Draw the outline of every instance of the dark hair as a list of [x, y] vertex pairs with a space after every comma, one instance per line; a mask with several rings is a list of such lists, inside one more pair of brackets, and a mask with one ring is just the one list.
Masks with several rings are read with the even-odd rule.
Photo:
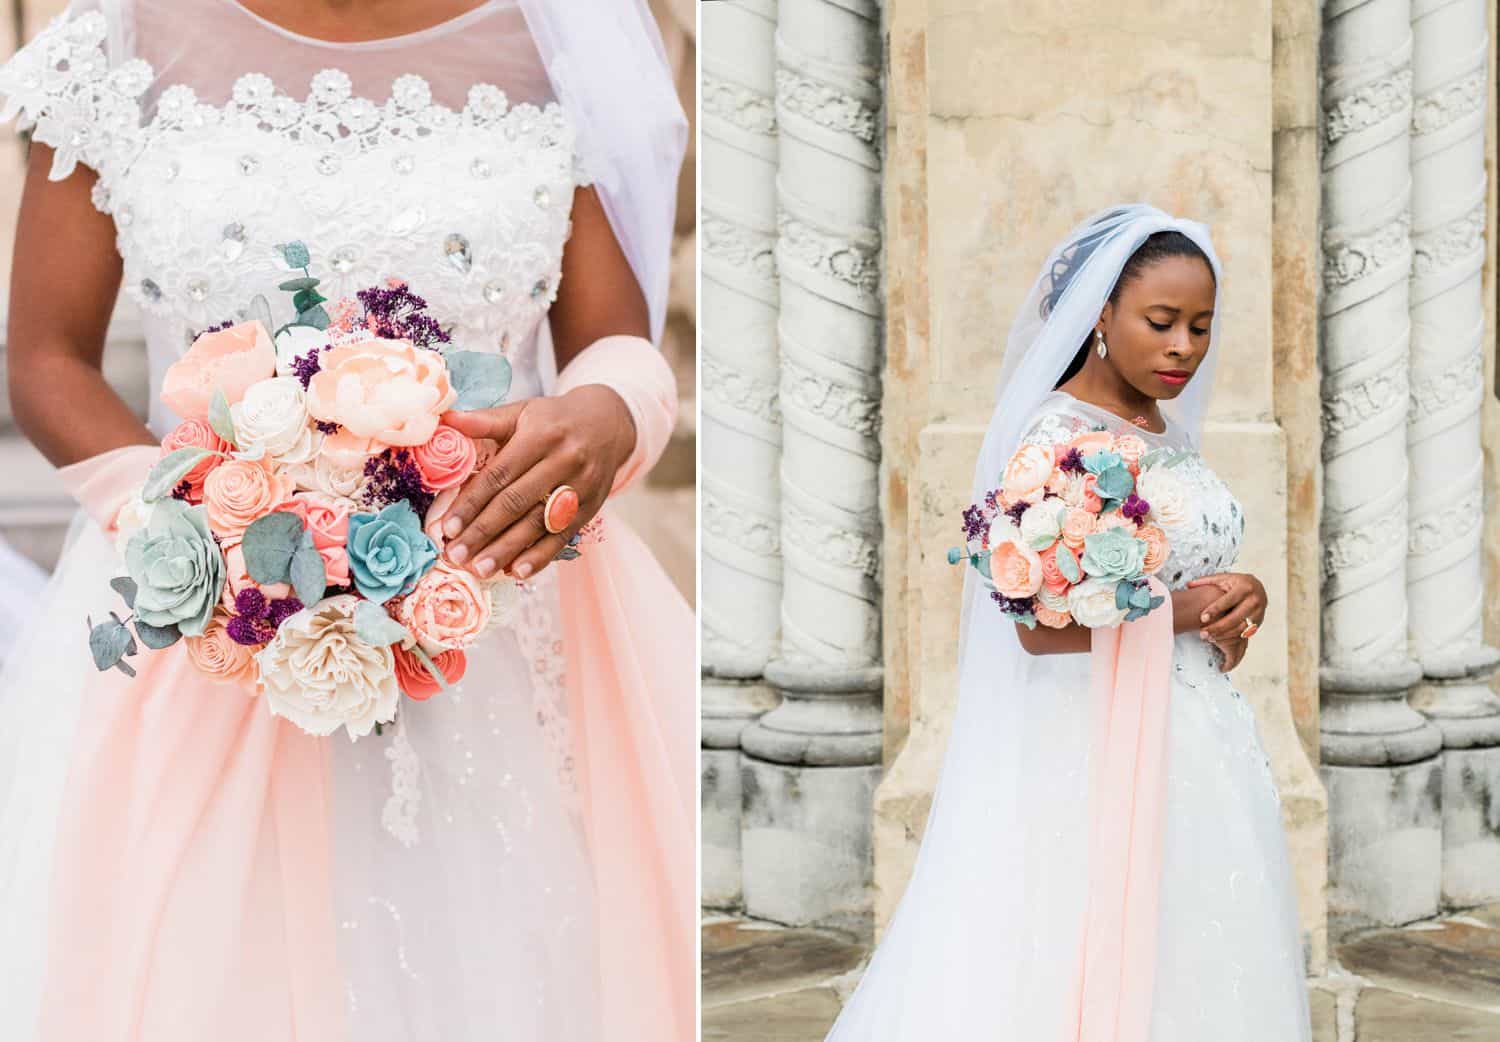
[[[1165, 230], [1149, 235], [1126, 261], [1107, 299], [1112, 303], [1117, 303], [1123, 288], [1153, 265], [1169, 257], [1195, 257], [1202, 260], [1212, 273], [1212, 267], [1206, 254], [1191, 238], [1179, 231]], [[1052, 272], [1053, 289], [1041, 300], [1041, 314], [1044, 319], [1050, 314], [1076, 273], [1101, 240], [1096, 236], [1085, 236], [1068, 256], [1059, 258]], [[1059, 387], [1079, 372], [1086, 361], [1093, 335], [1091, 330], [1054, 387]]]

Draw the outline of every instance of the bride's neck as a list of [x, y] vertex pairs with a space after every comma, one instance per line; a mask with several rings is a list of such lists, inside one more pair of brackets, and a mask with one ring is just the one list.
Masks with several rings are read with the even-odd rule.
[[1158, 430], [1164, 427], [1164, 421], [1156, 399], [1142, 392], [1123, 378], [1114, 367], [1091, 352], [1086, 362], [1077, 374], [1059, 387], [1076, 398], [1111, 412], [1130, 422], [1143, 417], [1151, 430]]

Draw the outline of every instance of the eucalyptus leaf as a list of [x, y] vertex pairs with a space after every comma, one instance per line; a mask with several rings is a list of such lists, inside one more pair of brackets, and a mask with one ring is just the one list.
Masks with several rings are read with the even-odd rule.
[[269, 301], [264, 295], [258, 294], [251, 300], [248, 310], [248, 320], [259, 322], [265, 330], [269, 333], [274, 327]]
[[1019, 624], [1023, 625], [1030, 629], [1034, 630], [1037, 624], [1035, 616], [1032, 612], [1021, 615], [1015, 615], [1011, 617]]
[[331, 320], [325, 309], [320, 304], [298, 312], [297, 319], [295, 324], [309, 326], [319, 330], [326, 330], [330, 324]]
[[136, 670], [123, 658], [114, 662], [114, 667], [122, 672], [129, 677], [133, 678], [137, 675]]
[[110, 580], [110, 585], [122, 598], [128, 607], [133, 608], [138, 590], [136, 582], [128, 576], [121, 576]]
[[1133, 588], [1129, 601], [1131, 607], [1149, 610], [1151, 602], [1151, 595], [1148, 587], [1142, 586]]
[[978, 554], [972, 559], [975, 567], [985, 579], [993, 580], [989, 554]]
[[1056, 561], [1059, 571], [1070, 584], [1076, 584], [1082, 581], [1083, 577], [1080, 565], [1071, 548], [1059, 542], [1055, 556]]
[[241, 544], [241, 549], [250, 578], [261, 585], [289, 582], [291, 576], [292, 561], [302, 543], [304, 527], [300, 518], [288, 512], [278, 511], [259, 518], [245, 530]]
[[306, 606], [312, 606], [321, 600], [326, 590], [326, 572], [323, 559], [312, 543], [310, 532], [304, 532], [304, 541], [291, 558], [289, 570], [290, 579], [298, 598]]
[[113, 617], [108, 621], [102, 622], [90, 629], [89, 646], [93, 660], [98, 670], [105, 671], [116, 665], [134, 646], [134, 640], [128, 628]]
[[312, 289], [305, 289], [296, 293], [293, 299], [293, 306], [299, 313], [307, 311], [329, 299]]
[[168, 496], [172, 491], [201, 460], [212, 454], [211, 450], [198, 447], [183, 447], [170, 452], [155, 464], [149, 474], [141, 492], [142, 499], [149, 504]]
[[1100, 495], [1114, 500], [1123, 500], [1133, 492], [1135, 487], [1134, 478], [1125, 466], [1117, 464], [1102, 471], [1097, 478], [1097, 488]]
[[180, 629], [175, 625], [164, 627], [157, 627], [149, 624], [138, 618], [134, 622], [135, 630], [141, 641], [148, 649], [159, 650], [173, 645], [181, 636]]
[[290, 279], [279, 284], [278, 288], [284, 291], [295, 292], [305, 291], [316, 287], [320, 280], [314, 277], [307, 276]]
[[1150, 610], [1154, 610], [1160, 607], [1164, 603], [1165, 598], [1161, 596], [1154, 596], [1150, 602]]
[[1118, 610], [1124, 610], [1130, 607], [1132, 588], [1127, 581], [1122, 580], [1115, 586], [1115, 605]]
[[446, 692], [451, 690], [451, 686], [443, 673], [429, 655], [418, 645], [414, 643], [411, 649], [412, 653], [419, 659], [438, 685], [441, 691]]
[[468, 351], [450, 351], [445, 354], [451, 385], [458, 395], [451, 409], [458, 411], [470, 411], [495, 407], [503, 401], [511, 386], [512, 373], [509, 361], [502, 355]]
[[411, 640], [411, 635], [407, 629], [393, 618], [380, 606], [371, 601], [361, 599], [357, 604], [354, 612], [355, 632], [360, 639], [373, 646], [386, 646]]
[[297, 268], [306, 268], [310, 262], [310, 254], [306, 245], [300, 241], [295, 240], [288, 243], [278, 244], [276, 248], [281, 252], [283, 258], [290, 267]]
[[237, 441], [230, 407], [222, 388], [216, 388], [210, 402], [208, 413], [208, 420], [211, 427], [218, 436], [231, 445], [235, 445]]

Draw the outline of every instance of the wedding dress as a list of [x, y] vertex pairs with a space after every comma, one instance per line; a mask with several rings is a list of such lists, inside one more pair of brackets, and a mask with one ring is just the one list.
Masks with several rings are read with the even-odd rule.
[[[929, 1038], [960, 1038], [947, 1032], [995, 1023], [997, 1039], [1069, 1039], [1065, 1020], [1088, 884], [1088, 841], [1081, 813], [1088, 803], [1088, 654], [1034, 656], [1028, 664], [1028, 733], [1013, 746], [1018, 762], [992, 769], [1036, 780], [1014, 826], [1026, 832], [1024, 865], [986, 859], [1008, 837], [972, 838], [965, 845], [965, 865], [923, 864], [904, 898], [864, 977], [828, 1037], [831, 1042], [903, 1042]], [[1166, 815], [1155, 987], [1149, 1042], [1306, 1042], [1311, 1039], [1293, 878], [1281, 821], [1281, 804], [1251, 706], [1220, 667], [1220, 652], [1192, 631], [1174, 639]], [[1157, 434], [1060, 390], [1046, 395], [1023, 428], [1022, 444], [1054, 446], [1090, 429], [1137, 435], [1149, 446], [1185, 453], [1170, 471], [1179, 481], [1181, 522], [1169, 528], [1172, 552], [1158, 574], [1170, 589], [1182, 589], [1191, 579], [1234, 569], [1246, 526], [1241, 506], [1175, 422]], [[983, 717], [959, 713], [953, 735], [986, 742]], [[987, 796], [959, 792], [959, 817]], [[939, 806], [928, 832], [951, 828]], [[945, 897], [936, 897], [934, 874], [946, 870]], [[962, 936], [959, 951], [940, 949]], [[945, 984], [926, 986], [941, 971]]]
[[[0, 1038], [22, 1042], [297, 1039], [301, 1042], [455, 1042], [502, 1037], [533, 1042], [595, 1042], [614, 1013], [606, 996], [635, 988], [663, 1038], [684, 1038], [683, 1024], [665, 1024], [655, 938], [641, 931], [637, 979], [601, 955], [600, 857], [618, 855], [591, 844], [578, 729], [596, 727], [592, 785], [646, 793], [669, 820], [639, 822], [640, 846], [690, 837], [692, 792], [636, 787], [637, 773], [692, 778], [691, 613], [627, 530], [608, 518], [599, 560], [612, 565], [558, 563], [527, 585], [514, 621], [470, 648], [466, 680], [450, 692], [404, 708], [395, 727], [357, 742], [309, 737], [233, 687], [203, 699], [178, 646], [149, 655], [166, 662], [134, 679], [93, 669], [84, 621], [121, 608], [107, 581], [124, 567], [98, 525], [80, 517], [31, 624], [0, 678]], [[545, 393], [551, 382], [546, 316], [557, 289], [574, 188], [591, 183], [571, 112], [557, 97], [520, 6], [493, 0], [427, 30], [384, 40], [336, 44], [295, 34], [228, 0], [81, 0], [0, 68], [0, 92], [55, 152], [55, 179], [85, 164], [98, 174], [92, 201], [115, 221], [125, 292], [143, 312], [153, 389], [149, 426], [159, 437], [177, 423], [157, 397], [164, 371], [202, 328], [241, 316], [255, 294], [277, 297], [277, 244], [300, 239], [330, 299], [400, 277], [465, 349], [504, 352], [514, 368], [509, 401]], [[579, 720], [580, 698], [615, 694], [615, 686], [675, 699], [653, 720], [649, 706], [609, 704], [606, 721]], [[680, 880], [637, 893], [643, 923], [671, 900], [692, 908]], [[641, 634], [633, 617], [596, 639], [567, 641], [568, 633], [624, 614], [650, 618], [662, 635]], [[327, 855], [326, 894], [288, 868]], [[602, 748], [606, 736], [632, 728], [636, 747]], [[295, 938], [326, 935], [328, 950], [307, 950]], [[595, 680], [584, 697], [569, 692], [590, 668]], [[324, 802], [309, 832], [296, 816]], [[578, 623], [564, 620], [570, 582]]]

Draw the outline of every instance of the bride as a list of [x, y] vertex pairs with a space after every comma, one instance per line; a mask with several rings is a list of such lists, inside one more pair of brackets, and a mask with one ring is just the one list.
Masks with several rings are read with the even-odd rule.
[[[1049, 255], [1009, 333], [995, 408], [974, 475], [975, 502], [998, 484], [1007, 461], [1020, 445], [1059, 446], [1090, 430], [1139, 439], [1141, 450], [1168, 449], [1177, 460], [1145, 497], [1171, 545], [1158, 572], [1170, 602], [1141, 619], [1108, 629], [1021, 627], [1002, 614], [968, 568], [960, 637], [960, 693], [949, 745], [912, 879], [860, 983], [828, 1036], [832, 1042], [889, 1042], [976, 1037], [1056, 1042], [1307, 1042], [1310, 1030], [1295, 898], [1276, 791], [1250, 706], [1226, 674], [1242, 659], [1267, 606], [1261, 581], [1233, 569], [1245, 525], [1239, 503], [1196, 451], [1219, 345], [1222, 274], [1205, 225], [1138, 204], [1106, 208], [1081, 223]], [[1125, 649], [1156, 626], [1165, 652], [1157, 670]]]
[[[9, 379], [17, 419], [85, 507], [0, 683], [0, 1036], [18, 1042], [263, 1042], [456, 1042], [502, 1037], [538, 1042], [693, 1038], [695, 690], [691, 612], [652, 558], [604, 503], [661, 455], [675, 415], [675, 385], [660, 352], [676, 185], [687, 129], [648, 10], [641, 0], [451, 0], [413, 5], [366, 0], [77, 0], [0, 69], [5, 114], [33, 132], [10, 294]], [[470, 646], [465, 678], [359, 742], [309, 736], [239, 684], [215, 682], [188, 660], [220, 654], [198, 637], [134, 658], [136, 677], [94, 669], [85, 623], [122, 606], [107, 582], [124, 571], [116, 543], [120, 510], [180, 421], [160, 398], [164, 372], [204, 330], [241, 319], [257, 294], [281, 300], [277, 245], [300, 240], [330, 300], [403, 279], [459, 347], [506, 354], [514, 375], [506, 405], [444, 418], [463, 435], [499, 444], [442, 520], [451, 565], [522, 580], [514, 615]], [[142, 310], [154, 391], [144, 426], [99, 375], [105, 328], [120, 288]], [[572, 524], [538, 505], [563, 485], [577, 492]], [[581, 526], [598, 516], [576, 557], [551, 565]]]

